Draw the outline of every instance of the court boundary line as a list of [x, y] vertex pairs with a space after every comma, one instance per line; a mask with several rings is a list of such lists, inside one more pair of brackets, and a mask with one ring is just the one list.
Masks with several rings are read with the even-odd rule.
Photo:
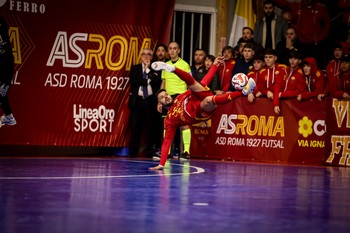
[[[201, 168], [202, 167], [193, 166], [185, 164], [172, 164], [168, 166], [178, 166], [183, 167], [187, 166], [196, 170], [193, 172], [181, 172], [168, 174], [163, 171], [168, 169], [165, 166], [164, 170], [158, 170], [154, 171], [148, 170], [146, 171], [151, 172], [154, 174], [131, 175], [104, 176], [79, 176], [63, 177], [65, 176], [59, 177], [60, 176], [44, 177], [46, 176], [40, 177], [31, 176], [25, 177], [1, 177], [0, 175], [0, 180], [48, 180], [81, 179], [101, 179], [124, 178], [128, 178], [149, 177], [156, 176], [154, 177], [165, 176], [174, 176], [183, 175], [200, 174], [205, 172], [205, 169]], [[133, 160], [124, 159], [120, 160], [114, 160], [115, 161], [143, 163], [154, 163], [154, 161], [147, 161]], [[81, 160], [109, 160], [104, 158], [78, 158]], [[49, 160], [53, 159], [60, 160], [77, 160], [77, 158], [49, 158]], [[48, 158], [22, 158], [29, 160], [48, 160]]]

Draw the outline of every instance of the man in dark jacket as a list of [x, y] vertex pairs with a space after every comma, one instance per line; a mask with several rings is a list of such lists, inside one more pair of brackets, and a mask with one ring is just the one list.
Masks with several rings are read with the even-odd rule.
[[129, 150], [129, 155], [132, 157], [136, 156], [139, 152], [141, 139], [143, 132], [147, 134], [145, 138], [145, 154], [150, 156], [153, 151], [154, 138], [156, 133], [152, 124], [152, 117], [157, 110], [157, 101], [155, 95], [160, 86], [161, 78], [158, 73], [150, 69], [150, 67], [152, 56], [152, 49], [143, 49], [141, 52], [141, 63], [131, 67], [130, 76], [130, 94], [129, 105], [130, 113], [131, 135]]

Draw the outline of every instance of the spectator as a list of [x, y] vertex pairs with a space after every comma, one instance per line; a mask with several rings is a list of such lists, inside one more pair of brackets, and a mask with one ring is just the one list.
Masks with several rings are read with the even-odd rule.
[[[156, 56], [154, 60], [155, 61], [161, 61], [165, 62], [169, 60], [168, 55], [167, 49], [168, 51], [168, 49], [166, 45], [164, 44], [160, 44], [156, 47], [155, 51], [157, 52], [155, 54]], [[161, 73], [160, 71], [159, 73]]]
[[300, 52], [302, 54], [301, 48], [301, 44], [298, 38], [298, 36], [295, 28], [290, 26], [287, 30], [286, 34], [286, 38], [279, 42], [276, 47], [276, 52], [278, 57], [277, 62], [281, 64], [289, 65], [289, 55], [291, 51], [296, 50]]
[[[243, 59], [243, 49], [245, 44], [248, 43], [248, 42], [244, 40], [241, 38], [240, 38], [237, 43], [237, 47], [234, 48], [238, 48], [238, 53], [236, 57], [234, 58], [237, 62], [237, 59]], [[250, 41], [249, 39], [248, 41]]]
[[196, 49], [194, 55], [194, 63], [191, 67], [191, 72], [193, 77], [198, 81], [199, 81], [203, 78], [205, 71], [205, 64], [206, 52], [202, 49]]
[[[252, 78], [255, 82], [256, 83], [258, 82], [258, 78], [261, 70], [262, 70], [265, 65], [264, 60], [264, 55], [255, 53], [252, 60], [253, 60], [253, 69], [247, 74], [248, 78]], [[248, 97], [248, 101], [251, 103], [254, 101], [256, 93], [257, 93], [257, 89], [255, 88], [253, 92], [248, 94], [247, 97]]]
[[144, 132], [146, 134], [145, 141], [146, 141], [145, 150], [146, 157], [152, 155], [154, 148], [154, 135], [158, 134], [153, 126], [152, 121], [156, 111], [157, 102], [154, 94], [159, 90], [161, 79], [155, 71], [150, 70], [150, 66], [152, 55], [152, 50], [148, 49], [143, 49], [141, 53], [141, 63], [131, 67], [130, 76], [130, 97], [128, 106], [130, 110], [131, 136], [129, 148], [129, 154], [132, 158], [138, 155], [140, 148], [141, 137]]
[[[212, 91], [214, 94], [216, 90], [219, 90], [220, 86], [219, 82], [218, 75], [216, 72], [212, 80], [208, 86]], [[207, 74], [210, 68], [213, 64], [216, 58], [212, 55], [208, 55], [205, 60], [205, 74], [203, 75]], [[204, 76], [198, 81], [200, 82], [203, 78]]]
[[276, 114], [280, 114], [279, 101], [279, 94], [281, 87], [282, 82], [285, 77], [285, 70], [286, 66], [276, 63], [277, 59], [277, 55], [274, 49], [267, 49], [264, 56], [265, 68], [262, 69], [259, 75], [256, 88], [256, 93], [255, 97], [267, 97], [273, 101], [273, 107]]
[[[241, 58], [237, 58], [235, 67], [233, 69], [232, 76], [233, 76], [238, 73], [242, 73], [247, 74], [253, 69], [253, 61], [252, 59], [254, 55], [254, 45], [250, 43], [245, 43], [244, 48], [243, 46], [242, 56]], [[232, 88], [231, 86], [231, 90], [234, 90], [233, 86]]]
[[222, 50], [222, 55], [224, 60], [223, 64], [219, 66], [217, 71], [218, 73], [220, 84], [220, 90], [217, 91], [217, 94], [223, 93], [228, 91], [230, 89], [232, 74], [233, 69], [235, 65], [235, 61], [233, 58], [233, 48], [230, 46], [225, 46]]
[[322, 98], [328, 95], [330, 91], [330, 80], [336, 79], [338, 76], [340, 72], [341, 60], [343, 54], [345, 54], [343, 50], [343, 44], [340, 42], [336, 42], [334, 45], [332, 53], [334, 53], [332, 55], [333, 59], [330, 61], [329, 62], [326, 67], [325, 86], [325, 92], [320, 97]]
[[[264, 51], [264, 47], [260, 44], [254, 41], [254, 32], [252, 28], [248, 27], [243, 27], [242, 32], [242, 37], [238, 40], [237, 44], [234, 48], [234, 49], [238, 49], [242, 42], [251, 43], [254, 45], [255, 49], [255, 51], [259, 53], [263, 53]], [[243, 49], [243, 48], [244, 47], [240, 48]]]
[[254, 29], [254, 38], [256, 42], [260, 44], [266, 49], [270, 48], [275, 49], [277, 44], [284, 39], [286, 31], [288, 26], [285, 20], [281, 16], [277, 16], [274, 12], [275, 5], [274, 5], [273, 1], [269, 0], [265, 0], [263, 4], [265, 16], [261, 19], [256, 21]]
[[293, 49], [290, 53], [289, 58], [289, 63], [290, 65], [285, 69], [286, 73], [286, 78], [282, 82], [281, 88], [279, 96], [281, 98], [295, 98], [300, 94], [306, 90], [306, 85], [303, 73], [299, 65], [300, 64], [302, 60], [302, 56], [298, 51], [294, 50]]
[[297, 98], [299, 101], [311, 98], [317, 98], [321, 100], [322, 95], [324, 92], [324, 86], [325, 78], [323, 72], [317, 66], [316, 58], [310, 57], [304, 59], [302, 63], [302, 68], [307, 87], [306, 91], [305, 91], [297, 96]]
[[330, 81], [331, 96], [335, 98], [342, 99], [350, 99], [350, 54], [346, 54], [342, 56], [341, 61], [340, 71], [337, 75], [333, 76], [329, 79]]
[[324, 60], [325, 55], [324, 51], [327, 51], [327, 45], [326, 43], [330, 28], [330, 19], [329, 14], [325, 5], [319, 3], [315, 0], [302, 0], [299, 2], [292, 2], [285, 0], [275, 0], [278, 6], [286, 10], [290, 10], [292, 13], [292, 22], [296, 27], [298, 34], [299, 39], [302, 45], [302, 50], [304, 54], [311, 55], [317, 60], [318, 66], [322, 68], [325, 67]]
[[281, 14], [282, 17], [286, 22], [289, 28], [290, 27], [292, 26], [292, 15], [290, 11], [288, 10], [283, 10]]

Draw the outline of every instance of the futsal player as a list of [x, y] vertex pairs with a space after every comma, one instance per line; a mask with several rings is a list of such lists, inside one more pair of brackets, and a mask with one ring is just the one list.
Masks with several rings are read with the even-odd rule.
[[159, 163], [157, 166], [149, 168], [151, 170], [162, 170], [165, 165], [170, 147], [177, 128], [184, 125], [191, 125], [195, 123], [208, 120], [212, 116], [218, 104], [219, 105], [228, 103], [241, 96], [242, 94], [247, 95], [253, 91], [255, 87], [255, 83], [253, 79], [249, 79], [242, 91], [228, 92], [221, 95], [214, 95], [207, 86], [211, 81], [215, 74], [219, 65], [223, 63], [223, 57], [217, 57], [207, 74], [203, 78], [199, 84], [190, 74], [163, 62], [155, 62], [150, 66], [155, 70], [164, 70], [168, 72], [173, 72], [181, 78], [189, 86], [187, 91], [179, 95], [174, 100], [164, 89], [160, 89], [156, 94], [159, 103], [169, 109], [166, 117], [164, 123], [165, 134], [161, 150], [161, 158]]

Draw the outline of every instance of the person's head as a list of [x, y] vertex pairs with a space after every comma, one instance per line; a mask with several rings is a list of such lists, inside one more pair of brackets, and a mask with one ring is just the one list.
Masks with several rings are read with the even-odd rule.
[[251, 43], [246, 43], [243, 48], [243, 53], [242, 51], [243, 58], [247, 61], [251, 60], [253, 58], [255, 51], [255, 46]]
[[202, 49], [196, 49], [194, 55], [194, 61], [195, 65], [203, 65], [205, 61], [206, 56], [206, 52]]
[[222, 50], [222, 56], [224, 56], [224, 60], [228, 60], [232, 58], [233, 58], [233, 48], [230, 46], [225, 46]]
[[304, 75], [309, 76], [311, 73], [311, 68], [310, 64], [306, 63], [303, 63], [302, 70], [304, 74]]
[[240, 38], [237, 43], [239, 54], [241, 54], [242, 56], [243, 50], [243, 49], [245, 45], [247, 42], [247, 41], [242, 38]]
[[209, 54], [206, 58], [205, 61], [205, 68], [208, 70], [212, 65], [215, 60], [215, 56]]
[[340, 60], [341, 60], [341, 64], [340, 69], [342, 73], [345, 73], [349, 71], [350, 69], [350, 55], [348, 54], [346, 54], [342, 56]]
[[180, 51], [180, 45], [176, 42], [170, 42], [168, 46], [168, 52], [171, 60], [174, 61], [178, 60], [181, 49]]
[[266, 49], [264, 57], [264, 61], [267, 67], [270, 68], [274, 67], [275, 63], [277, 59], [277, 55], [275, 50], [268, 48], [270, 49]]
[[291, 23], [292, 15], [290, 11], [288, 10], [284, 10], [281, 14], [281, 15], [283, 18], [287, 23], [288, 24], [290, 24]]
[[141, 58], [141, 62], [145, 64], [146, 62], [150, 62], [152, 58], [153, 54], [152, 50], [148, 48], [144, 48], [146, 49], [142, 49], [141, 52], [140, 56]]
[[166, 91], [165, 89], [161, 89], [157, 91], [156, 95], [158, 102], [159, 103], [164, 107], [170, 107], [173, 103], [174, 100], [173, 99]]
[[263, 3], [263, 8], [265, 16], [269, 16], [274, 15], [274, 4], [272, 0], [265, 0]]
[[252, 39], [253, 39], [254, 33], [253, 34], [253, 29], [249, 27], [243, 27], [242, 32], [242, 38], [246, 41]]
[[308, 58], [305, 58], [301, 64], [301, 65], [304, 75], [308, 76], [312, 74], [315, 74], [317, 70], [317, 63], [315, 58], [311, 57], [306, 57]]
[[304, 59], [301, 63], [301, 65], [304, 75], [308, 76], [312, 74], [316, 73], [317, 69], [317, 66], [316, 59], [312, 57], [308, 57]]
[[167, 52], [168, 49], [166, 45], [164, 44], [159, 44], [156, 49], [156, 56], [158, 61], [163, 61], [163, 63], [166, 59], [168, 55]]
[[291, 68], [293, 68], [293, 69], [298, 67], [302, 60], [302, 56], [301, 56], [300, 52], [299, 52], [296, 50], [292, 50], [289, 55], [289, 63]]
[[288, 27], [287, 31], [286, 32], [286, 38], [292, 40], [290, 41], [295, 41], [297, 37], [297, 33], [295, 28], [293, 27]]
[[264, 59], [264, 55], [262, 54], [255, 54], [253, 57], [253, 66], [254, 70], [258, 71], [262, 69], [263, 68], [265, 64]]
[[336, 42], [333, 47], [333, 56], [335, 59], [339, 59], [342, 58], [343, 52], [343, 47], [341, 43], [342, 42]]

